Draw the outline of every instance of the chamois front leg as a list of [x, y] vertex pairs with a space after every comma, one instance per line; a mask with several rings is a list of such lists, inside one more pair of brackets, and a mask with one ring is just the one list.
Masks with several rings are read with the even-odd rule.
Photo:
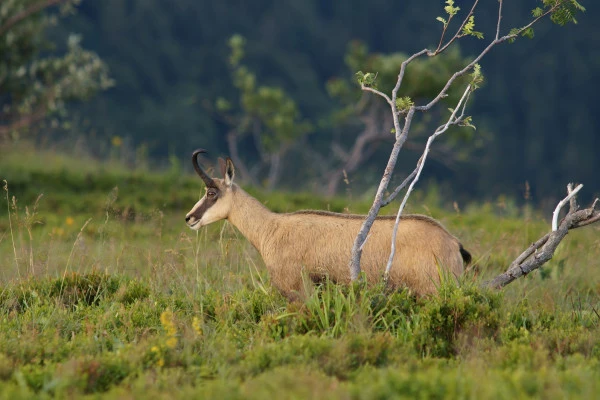
[[290, 302], [297, 301], [303, 301], [306, 297], [306, 292], [304, 287], [301, 273], [288, 266], [276, 266], [278, 267], [268, 266], [268, 268], [271, 274], [271, 282], [273, 286], [279, 290], [281, 294], [287, 298]]

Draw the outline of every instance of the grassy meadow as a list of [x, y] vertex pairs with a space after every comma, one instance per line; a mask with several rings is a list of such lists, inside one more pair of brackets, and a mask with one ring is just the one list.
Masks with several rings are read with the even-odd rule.
[[[388, 293], [381, 287], [321, 285], [304, 303], [289, 303], [269, 285], [269, 278], [257, 252], [235, 229], [223, 221], [196, 232], [185, 227], [184, 216], [201, 195], [202, 181], [173, 162], [170, 168], [155, 172], [48, 152], [36, 152], [20, 149], [1, 149], [0, 180], [5, 180], [0, 211], [0, 399], [97, 397], [108, 398], [324, 398], [328, 399], [449, 398], [453, 399], [594, 398], [600, 391], [600, 224], [571, 232], [548, 265], [496, 293], [478, 289], [478, 284], [504, 270], [523, 249], [549, 229], [549, 221], [528, 205], [522, 207], [507, 199], [480, 204], [456, 205], [431, 190], [412, 196], [410, 211], [437, 217], [474, 255], [475, 267], [464, 277], [460, 286], [443, 285], [438, 296], [417, 301], [407, 291]], [[307, 194], [265, 193], [249, 190], [271, 209], [282, 212], [312, 208], [365, 213], [369, 205], [369, 197], [322, 199]]]

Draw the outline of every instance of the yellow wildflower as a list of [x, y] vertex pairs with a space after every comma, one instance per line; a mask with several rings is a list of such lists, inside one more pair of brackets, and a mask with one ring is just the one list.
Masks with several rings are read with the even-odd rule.
[[177, 331], [174, 321], [174, 316], [171, 310], [168, 309], [161, 313], [160, 320], [164, 330], [166, 331], [167, 339], [165, 343], [168, 348], [172, 348], [176, 347], [177, 343], [177, 337], [176, 339]]
[[198, 336], [202, 336], [203, 333], [200, 319], [196, 317], [194, 317], [192, 322], [192, 326], [195, 332]]
[[121, 137], [119, 136], [113, 136], [111, 140], [112, 146], [116, 147], [120, 147], [122, 145], [123, 141]]
[[170, 349], [172, 349], [176, 347], [178, 342], [177, 338], [173, 336], [169, 337], [168, 338], [165, 342], [166, 347]]

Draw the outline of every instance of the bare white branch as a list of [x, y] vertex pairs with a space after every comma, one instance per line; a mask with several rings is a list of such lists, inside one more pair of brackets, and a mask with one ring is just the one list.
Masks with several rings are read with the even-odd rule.
[[399, 90], [404, 77], [405, 72], [407, 65], [415, 59], [430, 52], [428, 49], [424, 49], [409, 57], [409, 58], [402, 62], [400, 70], [396, 84], [392, 92], [392, 101], [394, 104], [397, 97], [397, 93]]
[[558, 218], [560, 211], [564, 205], [580, 191], [583, 186], [583, 184], [579, 184], [574, 190], [571, 190], [571, 185], [569, 185], [568, 190], [569, 194], [562, 200], [558, 203], [553, 213], [552, 226], [552, 230], [553, 232], [557, 230], [558, 228]]
[[370, 238], [371, 234], [368, 234], [365, 239], [363, 243], [361, 245], [360, 250], [362, 251], [367, 242], [368, 239]]
[[459, 110], [465, 111], [461, 104], [468, 98], [472, 86], [469, 84], [466, 89], [445, 125], [444, 125], [439, 128], [428, 138], [426, 146], [421, 157], [418, 162], [418, 168], [413, 180], [409, 186], [397, 213], [391, 241], [391, 251], [386, 268], [384, 277], [387, 281], [395, 254], [396, 246], [395, 247], [398, 227], [403, 210], [410, 195], [415, 185], [419, 178], [430, 150], [431, 145], [436, 138], [447, 131], [450, 126], [458, 123], [464, 115], [463, 113], [458, 119], [456, 115]]
[[364, 84], [360, 86], [362, 90], [371, 92], [376, 94], [381, 97], [385, 99], [388, 104], [393, 107], [394, 107], [392, 100], [390, 99], [388, 95], [372, 87], [368, 86], [365, 86]]
[[497, 26], [496, 31], [495, 40], [498, 40], [499, 38], [502, 15], [502, 12], [503, 0], [499, 0], [499, 5], [497, 22]]
[[394, 200], [394, 199], [404, 187], [409, 184], [410, 181], [415, 177], [417, 172], [418, 172], [419, 167], [418, 163], [417, 166], [405, 179], [401, 184], [397, 186], [393, 193], [389, 195], [382, 204], [383, 207], [387, 206], [390, 202]]

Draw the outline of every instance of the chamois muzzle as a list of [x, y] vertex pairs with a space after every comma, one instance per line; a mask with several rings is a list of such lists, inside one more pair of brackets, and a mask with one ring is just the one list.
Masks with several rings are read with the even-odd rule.
[[216, 187], [216, 185], [211, 177], [209, 177], [199, 165], [198, 160], [198, 156], [203, 153], [207, 153], [207, 151], [203, 149], [198, 149], [193, 152], [192, 159], [192, 163], [194, 168], [196, 172], [201, 178], [203, 180], [207, 187]]

